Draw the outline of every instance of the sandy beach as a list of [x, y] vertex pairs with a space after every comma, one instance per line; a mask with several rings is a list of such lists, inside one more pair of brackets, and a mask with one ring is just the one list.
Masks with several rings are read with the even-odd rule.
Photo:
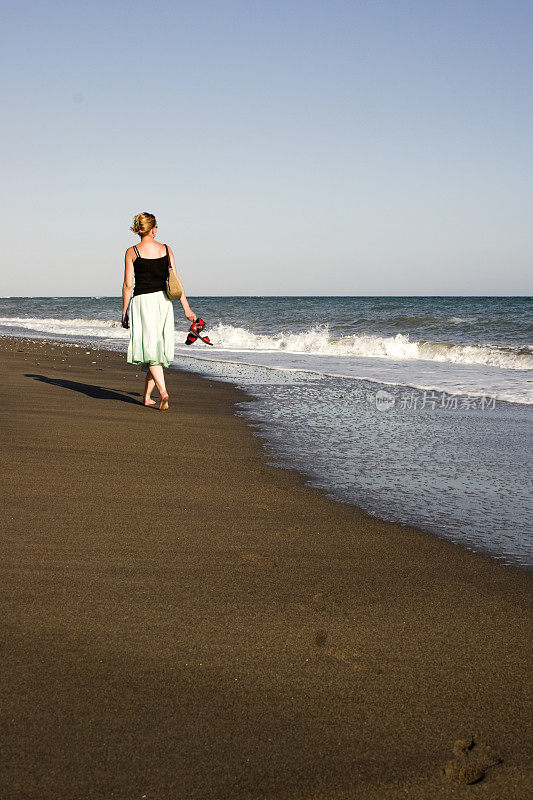
[[269, 465], [252, 426], [233, 414], [233, 404], [247, 397], [231, 385], [174, 370], [166, 371], [172, 409], [166, 415], [140, 405], [141, 376], [117, 353], [1, 338], [2, 464], [2, 768], [0, 796], [3, 800], [312, 800], [448, 800], [455, 798], [526, 800], [533, 792], [531, 765], [531, 576], [409, 527], [383, 522], [310, 488], [298, 473]]

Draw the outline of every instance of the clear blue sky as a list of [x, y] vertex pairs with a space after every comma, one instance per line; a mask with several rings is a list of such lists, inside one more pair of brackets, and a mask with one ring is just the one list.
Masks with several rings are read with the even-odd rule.
[[146, 210], [157, 214], [160, 240], [172, 244], [187, 294], [530, 294], [532, 242], [531, 225], [532, 58], [532, 3], [513, 0], [377, 0], [371, 1], [301, 0], [153, 2], [21, 2], [3, 5], [2, 104], [4, 109], [2, 295], [120, 295], [125, 248], [137, 240], [128, 230], [134, 213]]

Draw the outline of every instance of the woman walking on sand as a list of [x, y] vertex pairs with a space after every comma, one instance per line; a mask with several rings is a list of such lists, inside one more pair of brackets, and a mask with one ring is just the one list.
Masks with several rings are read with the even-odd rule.
[[[140, 244], [126, 249], [123, 291], [122, 325], [127, 327], [126, 314], [133, 290], [133, 299], [131, 304], [130, 335], [127, 357], [129, 363], [141, 365], [141, 370], [147, 373], [142, 403], [146, 406], [157, 405], [150, 395], [156, 385], [160, 396], [159, 410], [168, 411], [169, 401], [163, 370], [174, 360], [174, 322], [173, 305], [166, 293], [166, 282], [170, 268], [175, 271], [175, 260], [171, 248], [156, 241], [157, 223], [154, 214], [144, 212], [135, 216], [131, 230], [140, 236]], [[178, 277], [182, 292], [180, 300], [186, 317], [193, 323], [197, 318], [190, 307]]]

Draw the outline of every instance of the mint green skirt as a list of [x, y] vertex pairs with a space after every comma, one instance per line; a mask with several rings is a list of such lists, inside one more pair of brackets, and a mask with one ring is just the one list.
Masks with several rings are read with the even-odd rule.
[[130, 338], [127, 355], [127, 363], [140, 364], [142, 372], [147, 372], [149, 365], [155, 365], [160, 364], [164, 367], [168, 367], [174, 359], [174, 320], [173, 305], [164, 291], [160, 291], [138, 295], [133, 297], [130, 308]]

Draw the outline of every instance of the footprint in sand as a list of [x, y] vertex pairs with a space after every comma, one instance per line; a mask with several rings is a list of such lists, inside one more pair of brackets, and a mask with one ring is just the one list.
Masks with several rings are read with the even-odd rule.
[[283, 530], [278, 530], [274, 532], [275, 537], [279, 539], [285, 539], [293, 535], [296, 531], [292, 529], [285, 529]]
[[315, 645], [319, 647], [323, 647], [326, 643], [328, 634], [327, 635], [327, 631], [320, 630], [315, 633], [314, 640]]
[[329, 660], [347, 667], [362, 675], [377, 675], [381, 674], [383, 670], [377, 665], [373, 663], [352, 647], [326, 646], [328, 641], [328, 633], [324, 630], [319, 630], [315, 632], [313, 640], [316, 647], [319, 648], [320, 655], [325, 657]]
[[342, 664], [350, 668], [359, 674], [371, 676], [380, 674], [383, 672], [382, 668], [368, 660], [364, 655], [352, 648], [344, 647], [345, 648], [334, 647], [326, 650], [325, 654], [327, 658], [337, 663]]
[[501, 756], [491, 747], [484, 743], [475, 741], [474, 736], [463, 740], [457, 740], [453, 746], [454, 759], [447, 763], [444, 768], [444, 773], [447, 778], [463, 784], [471, 785], [480, 782], [485, 776], [487, 769], [501, 763]]
[[312, 600], [305, 603], [301, 603], [297, 604], [298, 609], [303, 611], [317, 613], [323, 613], [336, 615], [340, 615], [347, 619], [351, 619], [352, 615], [328, 593], [324, 591], [319, 591], [314, 594]]
[[250, 551], [239, 554], [241, 558], [245, 563], [272, 568], [277, 568], [278, 566], [277, 562], [273, 558], [264, 555], [256, 551]]

